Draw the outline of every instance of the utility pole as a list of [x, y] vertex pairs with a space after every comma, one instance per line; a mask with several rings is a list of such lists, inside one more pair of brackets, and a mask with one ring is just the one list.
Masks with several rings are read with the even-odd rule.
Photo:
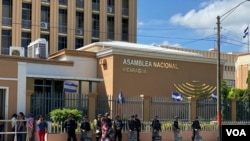
[[221, 87], [221, 76], [220, 61], [221, 63], [220, 54], [220, 29], [221, 31], [220, 22], [220, 16], [217, 16], [217, 55], [218, 53], [217, 60], [217, 118], [218, 134], [218, 141], [222, 141], [222, 136], [221, 119], [221, 95], [220, 91]]

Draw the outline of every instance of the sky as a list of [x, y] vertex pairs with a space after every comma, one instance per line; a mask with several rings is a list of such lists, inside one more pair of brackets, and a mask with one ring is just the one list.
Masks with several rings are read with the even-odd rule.
[[250, 0], [245, 2], [244, 0], [138, 0], [137, 5], [138, 9], [137, 14], [137, 43], [140, 44], [154, 45], [156, 46], [165, 45], [184, 48], [207, 51], [212, 48], [217, 48], [217, 16], [220, 16], [220, 23], [221, 30], [220, 35], [221, 42], [220, 46], [221, 52], [237, 52], [246, 53], [249, 49], [249, 36], [243, 39], [244, 31], [250, 23]]

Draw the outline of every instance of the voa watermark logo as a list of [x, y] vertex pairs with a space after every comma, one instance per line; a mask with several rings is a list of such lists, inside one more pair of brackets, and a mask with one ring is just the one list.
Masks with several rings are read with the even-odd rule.
[[249, 140], [250, 134], [250, 125], [222, 125], [222, 137], [223, 141], [226, 140], [237, 140], [242, 141], [240, 140], [244, 141]]
[[247, 136], [245, 130], [243, 129], [226, 129], [226, 132], [228, 136]]

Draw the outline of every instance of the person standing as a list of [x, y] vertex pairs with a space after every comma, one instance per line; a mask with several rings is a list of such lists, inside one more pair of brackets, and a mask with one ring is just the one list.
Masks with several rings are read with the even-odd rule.
[[114, 141], [116, 141], [118, 138], [118, 141], [122, 141], [122, 134], [123, 124], [122, 120], [121, 120], [119, 115], [117, 115], [113, 123], [114, 129], [115, 130]]
[[176, 116], [174, 118], [172, 129], [173, 127], [174, 141], [179, 141], [180, 135], [180, 130], [178, 120], [178, 118], [180, 117]]
[[137, 141], [137, 126], [135, 118], [134, 114], [133, 116], [132, 114], [129, 121], [128, 119], [128, 130], [129, 128], [128, 138], [132, 141]]
[[71, 141], [71, 137], [73, 140], [73, 141], [77, 141], [75, 131], [77, 127], [77, 123], [76, 122], [72, 117], [72, 115], [68, 115], [68, 119], [64, 122], [64, 127], [66, 128], [67, 134], [67, 141]]
[[106, 118], [106, 122], [109, 127], [111, 128], [112, 126], [112, 122], [111, 118], [109, 118], [110, 115], [107, 111], [104, 115], [104, 118]]
[[201, 128], [200, 123], [198, 119], [198, 116], [196, 116], [194, 121], [192, 121], [192, 126], [191, 124], [192, 130], [192, 141], [196, 140], [195, 139], [195, 138], [199, 138], [200, 136], [199, 131], [200, 133]]
[[140, 141], [140, 137], [141, 127], [141, 123], [140, 119], [139, 119], [137, 114], [135, 114], [135, 117], [137, 129], [137, 141]]
[[101, 131], [102, 129], [101, 141], [114, 141], [112, 140], [113, 138], [112, 127], [109, 126], [107, 122], [107, 118], [102, 118], [102, 124]]
[[161, 124], [159, 120], [158, 121], [158, 116], [155, 116], [153, 120], [152, 121], [151, 125], [152, 131], [152, 141], [153, 141], [157, 138], [155, 137], [160, 137], [160, 134], [159, 134], [161, 130]]
[[85, 141], [83, 140], [89, 138], [88, 134], [90, 130], [90, 124], [88, 120], [88, 118], [89, 117], [85, 116], [84, 115], [83, 120], [80, 126], [81, 134], [81, 141]]
[[25, 122], [24, 113], [22, 112], [20, 112], [17, 119], [18, 119], [17, 124], [17, 133], [18, 131], [17, 136], [17, 141], [23, 141], [24, 139], [24, 135], [23, 137], [24, 133], [23, 133], [25, 130]]
[[[17, 122], [17, 115], [18, 114], [14, 113], [11, 118], [11, 130], [12, 132], [16, 132]], [[13, 141], [15, 138], [16, 134], [13, 134]]]
[[33, 114], [29, 114], [26, 120], [27, 122], [26, 127], [29, 140], [30, 141], [31, 141], [33, 134], [34, 129], [33, 131], [34, 128], [34, 119]]
[[101, 137], [102, 131], [101, 133], [102, 121], [102, 114], [98, 114], [96, 124], [96, 141], [99, 141]]
[[46, 121], [45, 121], [43, 116], [41, 115], [40, 114], [39, 119], [37, 122], [37, 128], [38, 126], [37, 131], [37, 132], [39, 139], [39, 141], [45, 141], [45, 135], [47, 132], [48, 125]]

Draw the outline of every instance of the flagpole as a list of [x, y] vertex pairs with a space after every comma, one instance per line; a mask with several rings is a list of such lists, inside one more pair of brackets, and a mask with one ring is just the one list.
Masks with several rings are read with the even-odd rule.
[[[248, 36], [247, 34], [248, 38], [248, 54], [249, 52], [249, 29], [248, 30]], [[249, 25], [248, 23], [248, 29], [249, 27]]]

